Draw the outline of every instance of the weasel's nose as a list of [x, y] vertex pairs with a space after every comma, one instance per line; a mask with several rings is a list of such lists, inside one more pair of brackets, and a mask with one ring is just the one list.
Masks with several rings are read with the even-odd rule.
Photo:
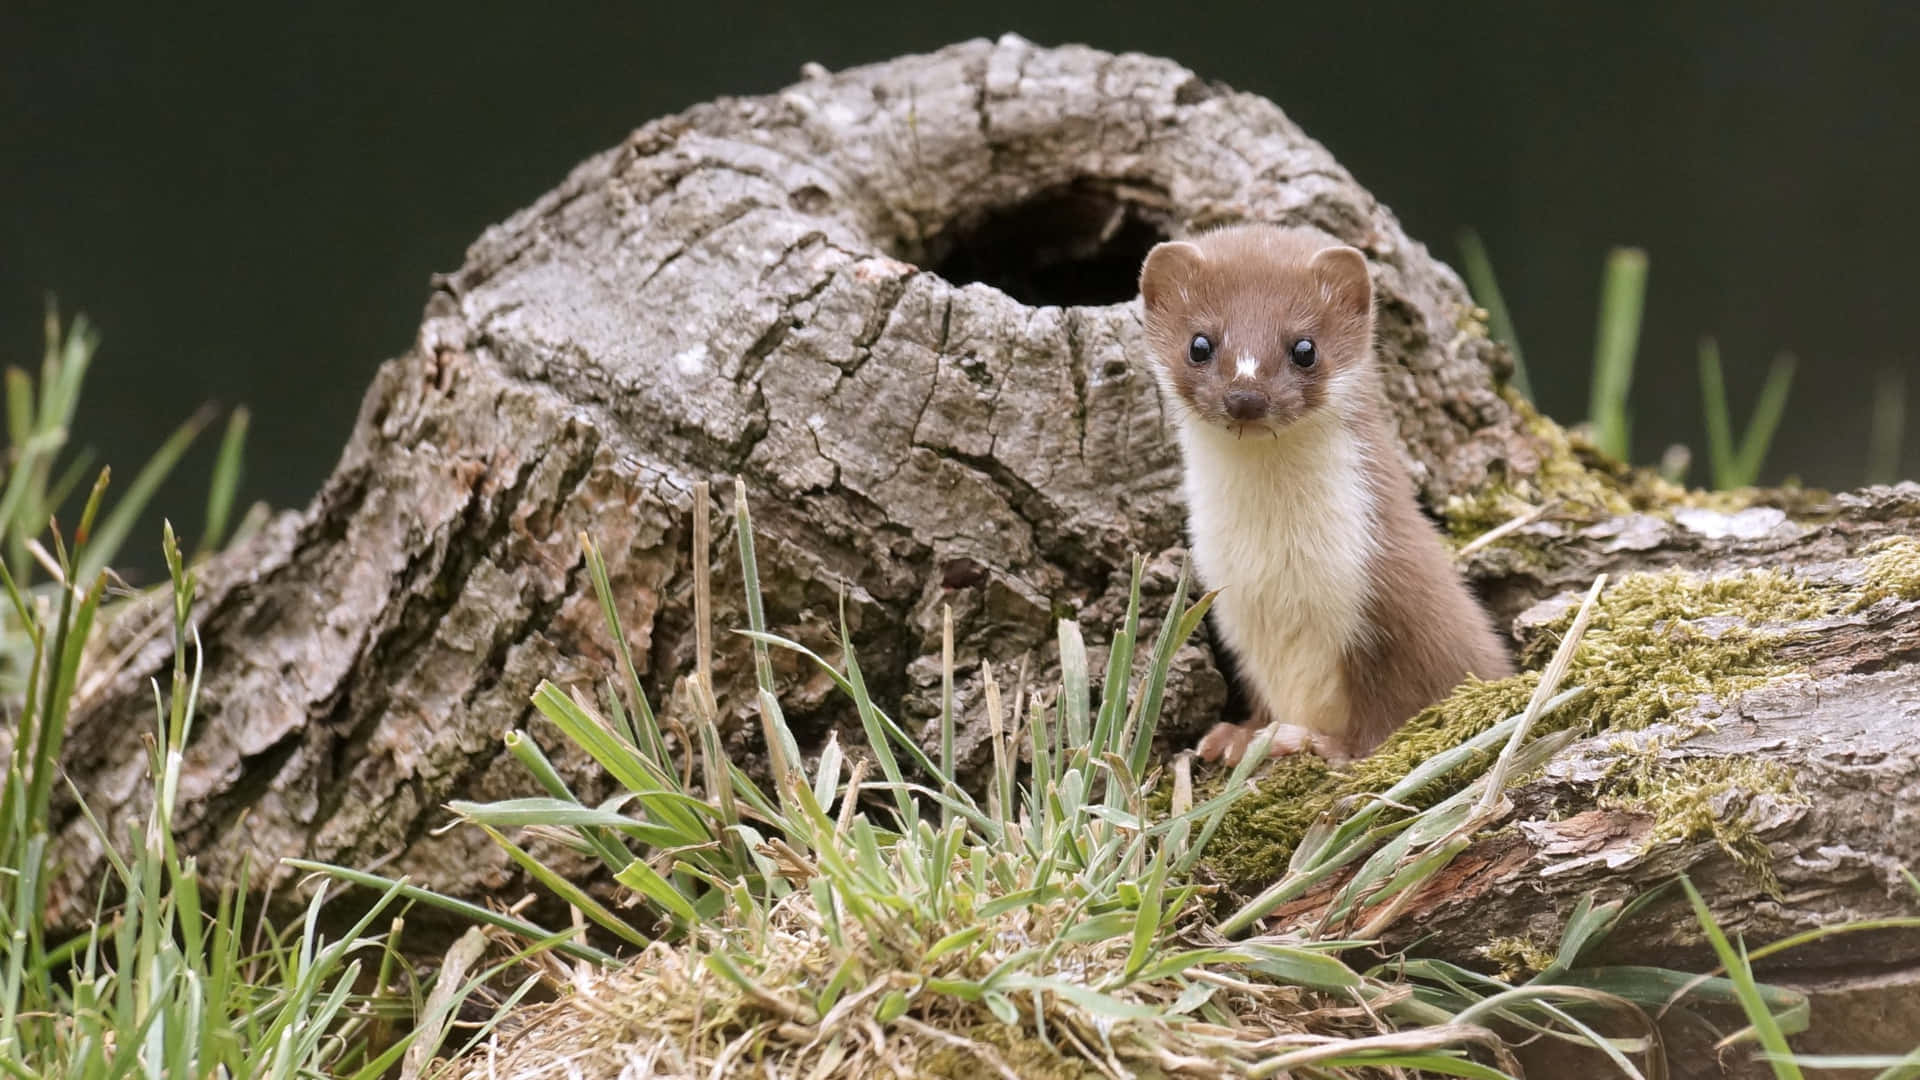
[[1263, 419], [1270, 409], [1270, 401], [1268, 395], [1262, 391], [1249, 389], [1230, 389], [1225, 396], [1226, 411], [1233, 420], [1245, 422]]

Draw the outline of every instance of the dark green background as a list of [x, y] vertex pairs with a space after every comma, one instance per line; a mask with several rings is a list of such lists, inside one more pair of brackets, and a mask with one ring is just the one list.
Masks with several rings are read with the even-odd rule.
[[[720, 94], [772, 92], [813, 59], [833, 69], [1011, 29], [1036, 40], [1155, 52], [1280, 103], [1447, 260], [1461, 224], [1480, 227], [1509, 295], [1544, 407], [1565, 418], [1584, 411], [1599, 270], [1609, 244], [1642, 244], [1653, 257], [1647, 325], [1635, 394], [1637, 458], [1700, 433], [1694, 342], [1705, 331], [1721, 337], [1739, 421], [1769, 357], [1783, 347], [1802, 356], [1801, 378], [1766, 474], [1846, 486], [1861, 479], [1874, 371], [1917, 366], [1912, 314], [1920, 230], [1920, 5], [1896, 2], [1777, 5], [1729, 3], [1533, 4], [832, 4], [274, 4], [186, 14], [161, 5], [46, 5], [0, 2], [0, 357], [35, 363], [43, 292], [90, 313], [106, 336], [79, 427], [107, 460], [129, 468], [202, 400], [250, 403], [256, 422], [245, 495], [301, 505], [333, 463], [374, 365], [408, 346], [432, 272], [455, 269], [469, 240], [558, 181], [570, 166], [650, 118]], [[197, 523], [212, 439], [158, 505]], [[1907, 473], [1920, 461], [1919, 436], [1908, 439]]]

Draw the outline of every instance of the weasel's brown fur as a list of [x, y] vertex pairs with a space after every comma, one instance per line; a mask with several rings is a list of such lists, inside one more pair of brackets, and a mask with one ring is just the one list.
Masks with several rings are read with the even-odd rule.
[[1363, 255], [1312, 231], [1241, 225], [1155, 247], [1142, 266], [1141, 290], [1164, 403], [1178, 423], [1186, 466], [1185, 486], [1196, 566], [1203, 583], [1222, 590], [1214, 609], [1216, 627], [1257, 707], [1246, 725], [1217, 725], [1199, 745], [1201, 756], [1236, 760], [1262, 727], [1277, 722], [1276, 750], [1311, 748], [1335, 761], [1362, 755], [1470, 674], [1492, 679], [1510, 673], [1511, 663], [1485, 612], [1470, 594], [1433, 526], [1421, 515], [1383, 393], [1372, 343], [1372, 289]]

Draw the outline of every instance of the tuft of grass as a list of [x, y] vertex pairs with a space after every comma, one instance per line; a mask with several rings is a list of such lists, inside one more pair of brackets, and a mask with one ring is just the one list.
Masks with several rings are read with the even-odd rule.
[[[201, 656], [191, 618], [195, 580], [168, 525], [164, 534], [175, 664], [167, 685], [154, 684], [156, 716], [149, 771], [153, 800], [146, 826], [118, 837], [87, 813], [109, 866], [92, 924], [67, 941], [49, 940], [50, 886], [58, 871], [53, 857], [51, 803], [66, 726], [89, 633], [105, 593], [107, 573], [96, 570], [85, 588], [68, 584], [96, 553], [86, 537], [106, 489], [104, 474], [82, 512], [74, 546], [51, 531], [58, 592], [51, 603], [26, 597], [3, 565], [0, 574], [31, 651], [22, 708], [0, 788], [0, 1073], [14, 1077], [110, 1078], [176, 1076], [377, 1077], [399, 1059], [412, 1037], [381, 1047], [370, 1038], [395, 999], [388, 990], [397, 942], [369, 931], [395, 897], [389, 891], [340, 937], [322, 932], [327, 891], [315, 891], [302, 922], [281, 931], [250, 909], [248, 874], [212, 895], [204, 895], [194, 859], [177, 848], [173, 831], [183, 758], [196, 718]], [[369, 958], [382, 961], [374, 993], [355, 992]]]
[[[1728, 977], [1703, 976], [1699, 981], [1723, 982], [1735, 989], [1734, 1000], [1746, 1015], [1750, 1025], [1720, 1040], [1719, 1050], [1741, 1042], [1759, 1042], [1759, 1060], [1767, 1064], [1777, 1080], [1801, 1077], [1801, 1069], [1874, 1071], [1875, 1080], [1913, 1080], [1920, 1075], [1920, 1045], [1905, 1055], [1804, 1055], [1791, 1052], [1783, 1038], [1806, 1029], [1809, 1007], [1803, 998], [1757, 984], [1751, 965], [1765, 958], [1832, 937], [1859, 932], [1920, 928], [1920, 916], [1861, 919], [1811, 929], [1748, 952], [1744, 942], [1729, 942], [1692, 884], [1682, 879], [1690, 904]], [[1903, 869], [1905, 880], [1920, 899], [1920, 879]]]
[[[44, 323], [45, 343], [38, 379], [17, 366], [6, 370], [7, 465], [0, 495], [0, 558], [21, 596], [46, 603], [68, 582], [91, 582], [116, 561], [129, 534], [157, 490], [212, 418], [211, 410], [201, 410], [178, 427], [139, 470], [123, 495], [109, 505], [98, 497], [105, 489], [107, 471], [103, 469], [71, 538], [75, 557], [64, 567], [55, 548], [55, 517], [77, 494], [94, 461], [91, 451], [83, 450], [69, 461], [64, 457], [86, 379], [100, 340], [85, 316], [77, 316], [63, 328], [57, 310], [49, 303]], [[244, 409], [232, 416], [213, 474], [206, 530], [200, 543], [203, 554], [219, 547], [239, 484], [246, 423]], [[19, 695], [33, 645], [19, 605], [0, 611], [0, 692]]]
[[[1151, 750], [1173, 655], [1201, 622], [1212, 596], [1189, 602], [1184, 575], [1152, 640], [1141, 634], [1140, 562], [1095, 693], [1092, 655], [1076, 622], [1059, 624], [1059, 683], [1008, 688], [989, 666], [980, 674], [995, 771], [981, 794], [965, 790], [951, 773], [954, 696], [944, 693], [930, 752], [875, 700], [844, 630], [836, 657], [822, 656], [766, 630], [745, 489], [735, 484], [734, 515], [758, 685], [753, 694], [772, 776], [750, 778], [721, 751], [710, 656], [701, 655], [674, 695], [687, 709], [686, 728], [667, 729], [625, 663], [624, 638], [602, 551], [583, 536], [586, 565], [616, 647], [616, 674], [594, 692], [542, 684], [535, 709], [617, 781], [618, 793], [597, 805], [581, 804], [524, 731], [506, 740], [544, 795], [451, 808], [578, 914], [575, 931], [521, 925], [524, 937], [604, 968], [570, 976], [559, 1004], [449, 1066], [457, 1075], [517, 1078], [610, 1075], [638, 1060], [667, 1078], [767, 1068], [785, 1075], [1067, 1076], [1148, 1074], [1195, 1068], [1214, 1076], [1361, 1076], [1397, 1069], [1464, 1077], [1511, 1077], [1518, 1069], [1497, 1026], [1605, 1045], [1582, 1014], [1595, 1010], [1638, 1015], [1689, 977], [1606, 975], [1576, 963], [1624, 910], [1617, 904], [1575, 921], [1552, 969], [1517, 987], [1394, 959], [1362, 970], [1346, 958], [1389, 928], [1481, 828], [1504, 812], [1501, 778], [1537, 768], [1571, 733], [1529, 738], [1528, 729], [1582, 693], [1555, 690], [1581, 637], [1577, 626], [1527, 707], [1471, 744], [1437, 755], [1424, 773], [1381, 795], [1355, 799], [1318, 822], [1279, 887], [1221, 920], [1197, 869], [1267, 752], [1259, 742], [1218, 794], [1155, 812]], [[792, 650], [835, 684], [858, 716], [865, 745], [802, 751], [781, 710], [763, 648]], [[1409, 816], [1385, 813], [1475, 757], [1499, 762], [1492, 776]], [[539, 854], [544, 844], [596, 860], [621, 888], [612, 898], [552, 871]], [[708, 491], [695, 486], [695, 621], [704, 654], [713, 607], [705, 580]], [[304, 865], [473, 916], [474, 908], [356, 871]], [[1659, 1051], [1653, 1040], [1602, 1048], [1630, 1077]], [[1193, 791], [1184, 760], [1174, 763], [1176, 793]], [[955, 679], [951, 649], [943, 649], [943, 684]]]
[[[1343, 920], [1360, 925], [1359, 936], [1367, 939], [1383, 933], [1408, 900], [1480, 831], [1507, 813], [1504, 792], [1508, 776], [1523, 774], [1539, 766], [1571, 738], [1567, 731], [1528, 743], [1529, 734], [1541, 718], [1582, 695], [1582, 689], [1558, 693], [1605, 585], [1604, 575], [1595, 582], [1522, 711], [1469, 740], [1426, 759], [1386, 791], [1368, 797], [1335, 828], [1325, 816], [1310, 825], [1294, 848], [1285, 874], [1220, 925], [1222, 934], [1238, 933], [1329, 880], [1334, 873], [1364, 857], [1368, 860], [1350, 877], [1335, 902], [1316, 916], [1324, 922]], [[1409, 819], [1377, 822], [1391, 808], [1406, 806], [1473, 758], [1501, 746], [1484, 776]], [[1248, 758], [1264, 757], [1267, 736], [1263, 734], [1250, 750]], [[1362, 922], [1357, 917], [1366, 903], [1377, 910]], [[1235, 779], [1229, 779], [1228, 792], [1237, 790]]]
[[[91, 924], [62, 940], [55, 931], [52, 891], [58, 876], [54, 803], [70, 716], [78, 698], [100, 674], [88, 648], [94, 627], [112, 617], [112, 563], [153, 492], [206, 422], [206, 413], [184, 423], [139, 472], [126, 494], [110, 504], [107, 469], [82, 493], [91, 454], [60, 461], [98, 339], [82, 317], [64, 329], [50, 307], [39, 380], [16, 368], [5, 375], [9, 454], [0, 502], [0, 579], [7, 601], [0, 613], [0, 691], [13, 722], [4, 742], [4, 777], [0, 777], [0, 1076], [105, 1079], [128, 1077], [379, 1077], [400, 1058], [413, 1036], [393, 1037], [388, 1020], [411, 1010], [397, 949], [400, 919], [384, 937], [369, 930], [395, 896], [383, 896], [342, 936], [323, 932], [327, 891], [315, 891], [301, 920], [283, 929], [253, 910], [249, 874], [211, 893], [202, 887], [194, 858], [178, 849], [173, 832], [185, 751], [196, 723], [201, 654], [191, 612], [198, 580], [168, 523], [163, 531], [167, 583], [153, 591], [156, 633], [172, 633], [174, 665], [169, 678], [153, 683], [155, 715], [148, 771], [152, 800], [146, 823], [119, 836], [91, 815], [82, 792], [69, 790], [108, 865], [103, 879], [87, 884], [97, 905]], [[237, 413], [220, 453], [204, 547], [217, 545], [237, 486], [245, 420]], [[76, 493], [85, 496], [66, 531], [52, 517]]]
[[[1589, 400], [1590, 437], [1594, 448], [1622, 462], [1630, 460], [1632, 415], [1629, 400], [1644, 307], [1648, 258], [1643, 250], [1618, 247], [1610, 252], [1603, 273]], [[1726, 492], [1755, 484], [1786, 408], [1796, 361], [1790, 353], [1778, 354], [1770, 367], [1752, 415], [1736, 447], [1717, 342], [1703, 337], [1698, 354], [1705, 432], [1714, 488]], [[1463, 230], [1459, 236], [1464, 272], [1472, 295], [1487, 311], [1491, 335], [1512, 350], [1517, 366], [1513, 386], [1523, 399], [1531, 399], [1515, 329], [1484, 246], [1473, 230]], [[1897, 374], [1883, 374], [1878, 384], [1867, 482], [1890, 483], [1897, 477], [1904, 406], [1904, 384]], [[1661, 475], [1674, 484], [1683, 481], [1693, 455], [1684, 446], [1670, 446], [1661, 464]]]
[[1796, 364], [1795, 358], [1789, 353], [1778, 354], [1772, 362], [1748, 424], [1735, 447], [1718, 345], [1711, 337], [1701, 339], [1699, 347], [1699, 366], [1710, 463], [1714, 486], [1723, 491], [1755, 485], [1785, 409]]

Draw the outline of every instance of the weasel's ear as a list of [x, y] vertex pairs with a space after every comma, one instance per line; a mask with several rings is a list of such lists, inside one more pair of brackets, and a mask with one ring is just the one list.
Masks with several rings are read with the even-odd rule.
[[1325, 301], [1337, 309], [1355, 315], [1370, 316], [1372, 300], [1371, 285], [1364, 256], [1357, 249], [1347, 246], [1326, 247], [1316, 253], [1310, 262], [1310, 268], [1321, 287]]
[[1205, 257], [1198, 247], [1188, 242], [1164, 242], [1155, 246], [1149, 253], [1143, 265], [1140, 277], [1140, 291], [1147, 311], [1163, 311], [1167, 307], [1205, 263]]

